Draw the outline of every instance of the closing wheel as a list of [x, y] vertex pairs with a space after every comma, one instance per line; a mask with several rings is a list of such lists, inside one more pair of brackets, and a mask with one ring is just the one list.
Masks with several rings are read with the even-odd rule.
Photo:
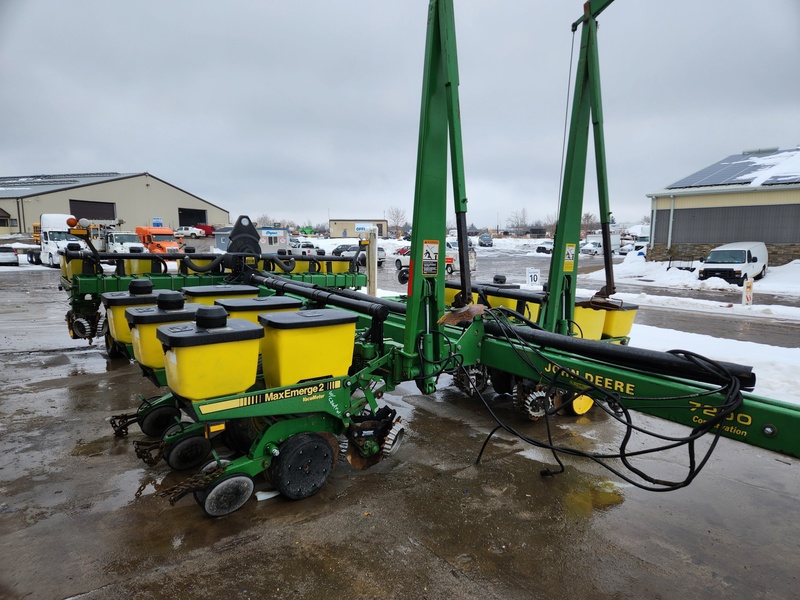
[[196, 498], [206, 514], [212, 517], [218, 517], [227, 515], [241, 508], [252, 495], [254, 488], [254, 482], [249, 476], [239, 474], [222, 479], [203, 491], [202, 503]]
[[470, 396], [474, 396], [483, 393], [488, 385], [489, 377], [488, 368], [484, 365], [473, 365], [457, 369], [455, 377], [455, 384], [462, 392]]
[[291, 499], [301, 499], [309, 497], [316, 493], [325, 483], [333, 470], [334, 462], [334, 453], [328, 441], [318, 434], [312, 433], [303, 433], [291, 437], [279, 447], [280, 453], [272, 462], [269, 469], [269, 478], [272, 483], [281, 494]]
[[[210, 473], [218, 468], [226, 465], [232, 461], [225, 459], [212, 460], [205, 464], [197, 473]], [[213, 486], [207, 486], [207, 487], [193, 491], [193, 496], [196, 502], [203, 508], [206, 499]]]
[[532, 421], [537, 421], [544, 415], [549, 404], [549, 401], [544, 391], [532, 386], [528, 383], [521, 383], [516, 386], [514, 401], [517, 408], [525, 417]]
[[[197, 434], [182, 439], [168, 448], [165, 453], [165, 459], [167, 463], [172, 469], [179, 470], [184, 470], [194, 468], [201, 464], [206, 458], [210, 452], [212, 445], [210, 440], [199, 434]], [[171, 434], [171, 426], [164, 435]], [[173, 427], [180, 427], [178, 424]]]
[[176, 425], [176, 418], [180, 418], [180, 410], [173, 406], [159, 406], [147, 413], [143, 418], [139, 419], [139, 424], [142, 431], [147, 436], [152, 437], [161, 438], [172, 425]]

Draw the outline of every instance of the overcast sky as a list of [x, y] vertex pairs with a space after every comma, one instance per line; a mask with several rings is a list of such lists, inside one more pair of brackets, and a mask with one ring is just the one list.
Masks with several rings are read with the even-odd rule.
[[[150, 173], [230, 211], [232, 218], [243, 213], [316, 224], [332, 218], [382, 218], [389, 207], [402, 208], [411, 220], [427, 10], [425, 0], [179, 1], [0, 0], [0, 176], [113, 171]], [[726, 156], [752, 148], [800, 146], [800, 2], [796, 0], [617, 0], [599, 18], [600, 60], [611, 205], [617, 221], [638, 221], [650, 211], [646, 196]], [[505, 227], [512, 212], [525, 208], [530, 221], [556, 214], [573, 22], [583, 13], [581, 0], [455, 1], [468, 220], [480, 227]], [[584, 211], [598, 213], [594, 177], [590, 170]]]

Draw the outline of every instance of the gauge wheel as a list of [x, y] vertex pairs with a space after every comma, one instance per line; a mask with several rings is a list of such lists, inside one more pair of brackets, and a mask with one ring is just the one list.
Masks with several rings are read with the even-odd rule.
[[227, 515], [241, 508], [252, 495], [254, 488], [254, 482], [248, 475], [236, 474], [219, 480], [196, 495], [195, 499], [207, 515], [214, 517], [219, 517]]
[[[185, 470], [197, 467], [205, 460], [211, 450], [211, 441], [200, 434], [196, 434], [184, 438], [172, 445], [166, 450], [164, 458], [168, 465], [175, 470]], [[164, 435], [168, 437], [177, 428], [182, 426], [177, 424], [168, 428]]]
[[334, 452], [328, 441], [316, 433], [303, 433], [292, 436], [279, 447], [280, 453], [272, 462], [269, 468], [269, 480], [282, 495], [295, 500], [306, 498], [315, 494], [325, 483], [329, 477], [334, 467]]
[[140, 428], [146, 436], [161, 438], [172, 425], [176, 425], [176, 418], [180, 417], [180, 410], [174, 406], [158, 406], [145, 414], [139, 421]]

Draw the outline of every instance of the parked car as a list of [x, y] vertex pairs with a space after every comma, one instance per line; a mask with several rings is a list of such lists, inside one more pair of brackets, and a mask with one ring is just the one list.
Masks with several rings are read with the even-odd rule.
[[[351, 258], [357, 255], [359, 247], [358, 245], [351, 245], [341, 253], [341, 256]], [[384, 248], [379, 246], [377, 249], [377, 263], [379, 267], [382, 267], [386, 257], [386, 253]], [[358, 258], [358, 264], [363, 266], [366, 265], [366, 248], [363, 248]]]
[[492, 236], [488, 233], [481, 233], [478, 238], [478, 245], [481, 247], [493, 247], [493, 241]]
[[17, 250], [13, 247], [9, 245], [0, 245], [0, 265], [19, 266], [19, 260]]
[[333, 249], [331, 253], [334, 256], [341, 256], [342, 252], [346, 250], [350, 247], [350, 244], [340, 244]]
[[552, 254], [554, 245], [554, 239], [542, 239], [536, 248], [536, 252], [539, 253]]
[[181, 238], [188, 237], [194, 239], [201, 237], [205, 237], [206, 233], [201, 229], [191, 226], [180, 226], [174, 230], [174, 234], [173, 234], [175, 238]]
[[216, 230], [214, 226], [213, 225], [205, 224], [196, 224], [195, 227], [203, 231], [206, 235], [207, 236], [213, 235]]
[[621, 246], [619, 250], [619, 254], [623, 255], [627, 255], [630, 252], [634, 250], [634, 244], [632, 241]]

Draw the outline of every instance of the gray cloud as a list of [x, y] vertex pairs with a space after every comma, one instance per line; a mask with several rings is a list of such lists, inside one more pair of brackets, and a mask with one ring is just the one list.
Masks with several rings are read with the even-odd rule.
[[[146, 170], [233, 212], [318, 223], [329, 217], [378, 217], [390, 206], [412, 209], [427, 3], [419, 2], [159, 2], [115, 3], [92, 1], [13, 0], [0, 3], [0, 115], [0, 162], [4, 175], [111, 170], [130, 172]], [[800, 10], [795, 0], [633, 2], [618, 0], [600, 18], [600, 56], [612, 209], [619, 220], [637, 220], [649, 211], [646, 195], [733, 152], [755, 147], [792, 147], [800, 143]], [[455, 2], [469, 221], [485, 226], [504, 225], [511, 212], [523, 207], [534, 220], [556, 212], [571, 43], [570, 23], [581, 15], [582, 2], [510, 0], [502, 3]], [[595, 183], [588, 180], [586, 210], [596, 211]]]

